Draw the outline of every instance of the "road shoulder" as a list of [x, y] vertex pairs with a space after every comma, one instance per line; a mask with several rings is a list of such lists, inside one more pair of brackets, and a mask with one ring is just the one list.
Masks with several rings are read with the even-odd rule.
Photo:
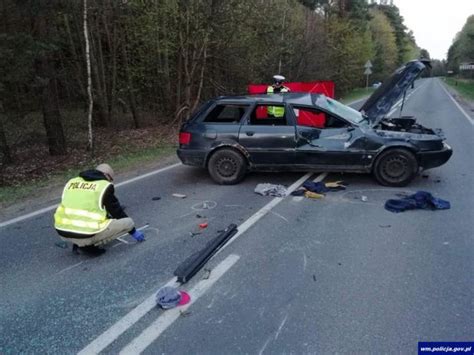
[[[53, 204], [58, 203], [65, 181], [60, 183], [43, 187], [38, 189], [33, 196], [29, 197], [5, 207], [2, 207], [2, 217], [0, 218], [0, 222], [14, 218], [22, 214], [48, 207]], [[179, 162], [179, 160], [175, 154], [171, 154], [156, 161], [147, 163], [137, 169], [126, 169], [116, 172], [116, 182], [118, 183], [150, 172]]]

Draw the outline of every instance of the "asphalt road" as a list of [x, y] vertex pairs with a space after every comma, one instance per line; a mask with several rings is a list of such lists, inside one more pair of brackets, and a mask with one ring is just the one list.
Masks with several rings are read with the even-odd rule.
[[[262, 197], [252, 192], [258, 182], [267, 182], [291, 185], [303, 177], [304, 173], [250, 174], [240, 185], [217, 187], [203, 170], [180, 166], [119, 187], [117, 194], [138, 226], [145, 226], [146, 242], [138, 244], [112, 243], [104, 256], [88, 258], [57, 246], [58, 239], [52, 226], [52, 211], [0, 228], [1, 252], [0, 286], [0, 353], [69, 353], [101, 351], [105, 353], [286, 353], [349, 353], [360, 352], [383, 353], [415, 353], [419, 341], [474, 341], [474, 287], [472, 276], [474, 272], [474, 201], [472, 197], [474, 162], [473, 124], [456, 106], [436, 79], [419, 80], [405, 104], [404, 114], [415, 115], [422, 124], [443, 129], [455, 153], [446, 165], [426, 172], [405, 189], [381, 188], [370, 176], [351, 174], [325, 176], [325, 181], [342, 179], [349, 184], [346, 191], [330, 193], [322, 200]], [[244, 231], [205, 266], [212, 271], [201, 271], [183, 289], [190, 291], [194, 301], [186, 308], [162, 311], [152, 306], [153, 294], [163, 285], [172, 281], [173, 271], [182, 260], [203, 246], [230, 223], [236, 223]], [[442, 211], [410, 211], [396, 215], [384, 210], [383, 202], [399, 193], [410, 193], [423, 189], [451, 202], [453, 208]], [[199, 230], [198, 223], [209, 222], [208, 229]], [[173, 198], [172, 193], [187, 194], [185, 199]], [[323, 178], [318, 173], [310, 178]], [[202, 232], [191, 237], [191, 232]]]

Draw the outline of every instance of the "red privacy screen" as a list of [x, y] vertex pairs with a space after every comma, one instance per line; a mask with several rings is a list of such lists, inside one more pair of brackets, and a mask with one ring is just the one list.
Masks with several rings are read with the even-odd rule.
[[[283, 84], [289, 88], [291, 92], [302, 93], [316, 93], [323, 94], [331, 98], [334, 98], [334, 94], [335, 86], [333, 81], [315, 81], [313, 82], [290, 82]], [[323, 128], [325, 121], [325, 113], [315, 113], [305, 110], [299, 110], [295, 112], [297, 116], [297, 124], [300, 125]], [[268, 85], [262, 84], [248, 84], [248, 90], [249, 94], [266, 94]], [[268, 117], [267, 108], [262, 106], [257, 108], [257, 112], [256, 113], [257, 119], [264, 119]]]

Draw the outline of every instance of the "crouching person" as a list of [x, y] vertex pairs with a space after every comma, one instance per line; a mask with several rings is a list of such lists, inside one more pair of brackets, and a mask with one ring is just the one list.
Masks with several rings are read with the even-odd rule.
[[108, 164], [101, 164], [94, 169], [81, 172], [79, 176], [68, 181], [63, 191], [62, 200], [54, 215], [55, 227], [62, 240], [73, 243], [73, 251], [81, 251], [88, 254], [97, 255], [103, 254], [105, 250], [101, 246], [117, 238], [121, 235], [128, 232], [137, 241], [145, 241], [143, 233], [135, 229], [133, 220], [127, 216], [115, 195], [113, 182], [114, 172]]

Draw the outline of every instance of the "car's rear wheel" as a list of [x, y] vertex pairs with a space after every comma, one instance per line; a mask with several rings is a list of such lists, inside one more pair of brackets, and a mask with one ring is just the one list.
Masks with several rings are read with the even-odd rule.
[[236, 184], [244, 178], [247, 168], [245, 158], [238, 152], [232, 149], [223, 148], [213, 153], [208, 162], [208, 171], [213, 180], [219, 184], [228, 185]]
[[415, 176], [418, 170], [418, 164], [416, 158], [413, 153], [406, 149], [400, 148], [395, 148], [382, 152], [376, 160], [373, 171], [375, 178], [381, 185], [398, 187], [401, 186], [406, 186]]

